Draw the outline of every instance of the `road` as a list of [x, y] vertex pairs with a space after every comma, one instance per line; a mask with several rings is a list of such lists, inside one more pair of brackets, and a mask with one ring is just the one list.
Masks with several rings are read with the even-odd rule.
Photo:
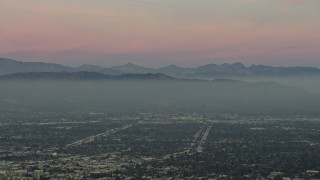
[[191, 148], [188, 154], [191, 155], [197, 152], [197, 153], [201, 153], [202, 152], [206, 142], [208, 136], [212, 127], [211, 125], [207, 125], [204, 127], [197, 133], [196, 138], [196, 139], [193, 146]]
[[104, 137], [118, 132], [121, 131], [125, 130], [131, 127], [142, 123], [142, 121], [139, 121], [139, 122], [128, 124], [121, 127], [112, 129], [99, 134], [93, 135], [76, 141], [72, 143], [66, 145], [65, 147], [67, 148], [77, 146], [79, 146], [83, 144], [89, 143], [94, 141], [100, 137], [104, 136]]

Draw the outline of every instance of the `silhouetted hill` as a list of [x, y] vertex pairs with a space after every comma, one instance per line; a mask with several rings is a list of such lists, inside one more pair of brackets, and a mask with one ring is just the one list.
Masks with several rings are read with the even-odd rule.
[[73, 68], [65, 66], [58, 64], [49, 63], [35, 62], [26, 62], [18, 61], [2, 58], [0, 58], [0, 75], [16, 73], [29, 72], [56, 72], [67, 71], [71, 71], [74, 69]]
[[214, 64], [210, 64], [203, 66], [197, 67], [191, 71], [187, 71], [182, 75], [185, 77], [205, 78], [224, 77], [267, 77], [300, 76], [320, 76], [320, 69], [311, 67], [276, 67], [260, 65], [253, 65], [249, 67], [244, 66], [242, 63], [237, 63], [231, 64], [225, 63], [220, 65]]
[[114, 66], [110, 68], [110, 69], [124, 73], [140, 74], [153, 73], [155, 72], [155, 69], [149, 68], [144, 67], [136, 65], [132, 63], [126, 63], [128, 64], [118, 66]]
[[176, 78], [162, 74], [158, 73], [156, 74], [147, 73], [149, 74], [131, 74], [113, 75], [109, 75], [101, 73], [93, 72], [82, 71], [80, 72], [36, 72], [18, 73], [7, 75], [0, 76], [0, 80], [176, 80]]
[[96, 72], [100, 72], [104, 71], [105, 68], [101, 67], [101, 66], [86, 64], [83, 65], [76, 68], [78, 71]]

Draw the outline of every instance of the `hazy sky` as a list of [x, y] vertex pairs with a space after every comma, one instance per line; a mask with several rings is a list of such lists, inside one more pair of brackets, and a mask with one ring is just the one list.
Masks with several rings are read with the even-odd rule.
[[292, 66], [299, 65], [320, 67], [320, 0], [0, 0], [0, 56], [21, 60], [34, 61], [42, 61], [75, 65], [86, 63], [96, 64], [108, 66], [130, 62], [142, 65], [156, 67], [171, 64], [186, 66], [202, 65], [207, 63], [242, 62], [248, 65], [253, 64], [259, 64]]

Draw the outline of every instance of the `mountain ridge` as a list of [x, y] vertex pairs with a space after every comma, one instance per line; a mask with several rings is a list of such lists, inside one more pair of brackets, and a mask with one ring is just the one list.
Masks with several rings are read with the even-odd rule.
[[80, 71], [96, 72], [111, 75], [134, 74], [138, 74], [159, 73], [164, 74], [178, 78], [197, 78], [202, 79], [226, 77], [263, 77], [286, 76], [320, 76], [320, 69], [315, 67], [305, 67], [301, 66], [289, 67], [276, 67], [264, 65], [256, 65], [246, 66], [239, 62], [228, 64], [230, 63], [216, 64], [209, 64], [192, 68], [181, 67], [174, 64], [158, 68], [153, 68], [145, 67], [130, 63], [123, 65], [108, 67], [103, 67], [95, 65], [87, 64], [77, 67], [71, 67], [53, 63], [37, 62], [26, 62], [13, 60], [5, 58], [0, 58], [0, 75], [6, 75], [15, 73], [38, 72], [82, 72]]
[[163, 74], [159, 73], [135, 74], [130, 74], [130, 73], [118, 75], [111, 75], [95, 72], [79, 71], [81, 72], [37, 72], [17, 73], [6, 75], [0, 76], [0, 81], [10, 81], [14, 80], [31, 81], [45, 80], [70, 81], [141, 81], [158, 82], [162, 81], [163, 82], [192, 82], [205, 83], [237, 85], [262, 86], [268, 87], [275, 86], [285, 88], [292, 88], [299, 89], [296, 87], [288, 86], [272, 81], [250, 82], [232, 79], [227, 79], [217, 78], [212, 80], [194, 79], [189, 79], [177, 78]]
[[179, 80], [185, 80], [183, 79], [179, 79], [159, 73], [135, 74], [110, 75], [96, 72], [79, 71], [81, 72], [35, 72], [17, 73], [6, 75], [4, 75], [0, 76], [0, 80], [81, 80], [135, 80], [147, 80], [145, 81], [152, 80], [170, 81]]

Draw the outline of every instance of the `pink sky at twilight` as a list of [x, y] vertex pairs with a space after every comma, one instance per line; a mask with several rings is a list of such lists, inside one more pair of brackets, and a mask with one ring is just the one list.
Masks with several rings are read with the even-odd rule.
[[320, 67], [320, 0], [175, 0], [30, 0], [26, 1], [16, 0], [0, 0], [0, 57], [29, 61], [43, 61], [76, 66], [87, 63], [108, 66], [121, 64], [129, 62], [147, 66], [156, 67], [172, 64], [184, 66], [196, 66], [209, 63], [242, 62], [248, 65], [253, 64], [263, 64], [279, 66], [315, 66]]

